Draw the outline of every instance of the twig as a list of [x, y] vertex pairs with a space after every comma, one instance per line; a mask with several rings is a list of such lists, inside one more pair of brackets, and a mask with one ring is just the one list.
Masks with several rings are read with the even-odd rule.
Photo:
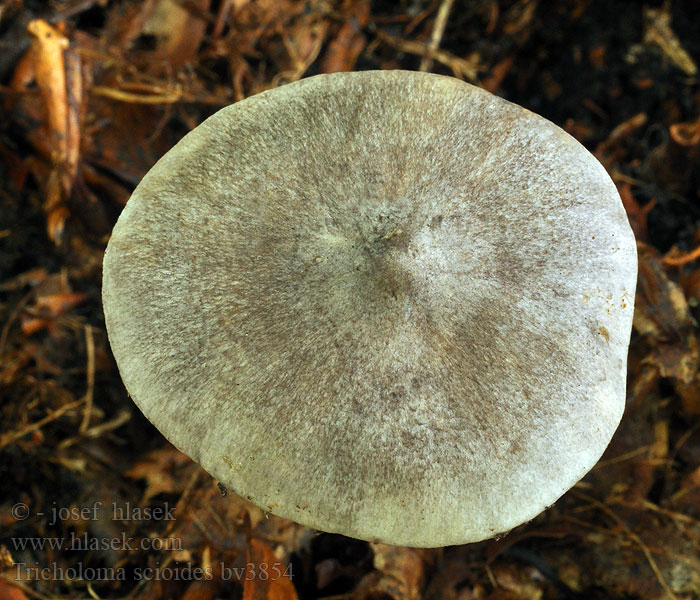
[[0, 334], [0, 357], [3, 356], [10, 328], [13, 323], [22, 311], [34, 294], [34, 290], [32, 289], [23, 297], [15, 307], [9, 316], [8, 319], [4, 325]]
[[171, 93], [150, 95], [137, 94], [103, 86], [93, 86], [90, 91], [94, 94], [128, 103], [143, 104], [163, 104], [176, 103], [182, 100], [182, 94], [178, 89]]
[[178, 518], [187, 506], [193, 491], [200, 477], [204, 471], [200, 468], [196, 468], [190, 476], [187, 483], [176, 504], [174, 510], [175, 520], [170, 521], [162, 535], [165, 537], [170, 534], [176, 523]]
[[5, 433], [0, 436], [0, 450], [12, 443], [20, 439], [26, 435], [40, 429], [45, 425], [59, 418], [65, 413], [78, 406], [85, 401], [85, 397], [64, 405], [38, 421], [29, 425], [18, 431]]
[[126, 103], [155, 105], [162, 104], [174, 104], [180, 102], [196, 103], [209, 105], [222, 106], [230, 103], [231, 99], [212, 96], [197, 97], [177, 89], [163, 93], [153, 94], [138, 94], [104, 86], [94, 86], [89, 90], [95, 95], [101, 96]]
[[95, 350], [93, 330], [89, 324], [85, 324], [85, 334], [87, 361], [87, 370], [86, 379], [87, 379], [85, 399], [85, 408], [82, 421], [79, 430], [80, 433], [84, 433], [88, 428], [92, 411], [95, 375]]
[[102, 600], [100, 596], [95, 592], [92, 586], [92, 582], [88, 582], [87, 585], [87, 590], [90, 596], [95, 600]]
[[[406, 15], [409, 20], [409, 22], [406, 26], [403, 31], [403, 36], [409, 36], [430, 14], [433, 10], [432, 4], [415, 15], [412, 19]], [[376, 18], [372, 18], [375, 23], [380, 23], [381, 21]]]
[[479, 65], [472, 61], [458, 57], [446, 51], [438, 49], [434, 50], [427, 49], [424, 43], [411, 40], [396, 39], [382, 31], [378, 29], [377, 34], [378, 39], [394, 47], [400, 51], [420, 56], [426, 55], [451, 69], [455, 77], [466, 79], [472, 82], [476, 82]]
[[646, 452], [650, 449], [651, 445], [645, 445], [636, 449], [609, 459], [601, 460], [595, 465], [594, 470], [601, 467], [615, 464], [629, 460]]
[[213, 30], [211, 35], [212, 39], [217, 40], [220, 38], [226, 23], [230, 11], [232, 7], [232, 0], [222, 0], [218, 10]]
[[689, 253], [683, 254], [679, 256], [671, 257], [666, 255], [663, 259], [664, 264], [671, 266], [682, 266], [699, 258], [700, 258], [700, 246], [699, 246]]
[[[442, 0], [433, 27], [430, 40], [427, 47], [428, 53], [435, 53], [438, 49], [442, 39], [447, 22], [448, 17], [452, 7], [454, 0]], [[428, 56], [422, 57], [419, 68], [420, 71], [429, 71], [432, 67], [432, 59]]]
[[114, 419], [99, 424], [88, 429], [79, 436], [68, 438], [59, 443], [57, 447], [58, 449], [63, 450], [74, 445], [78, 441], [83, 438], [97, 438], [106, 432], [111, 431], [120, 427], [131, 419], [131, 413], [127, 410], [121, 410]]
[[[689, 515], [663, 508], [647, 500], [642, 500], [641, 505], [644, 509], [664, 515], [675, 521], [681, 521], [687, 523], [696, 527], [700, 527], [700, 520], [694, 518]], [[638, 504], [634, 503], [621, 503], [622, 505], [633, 509], [638, 508]]]

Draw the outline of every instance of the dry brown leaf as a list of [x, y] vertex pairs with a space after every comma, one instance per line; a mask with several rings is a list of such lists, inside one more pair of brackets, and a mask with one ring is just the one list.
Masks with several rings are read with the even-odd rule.
[[186, 483], [182, 467], [192, 464], [191, 459], [171, 446], [149, 452], [145, 459], [135, 464], [132, 468], [125, 472], [125, 475], [133, 479], [146, 480], [146, 487], [143, 502], [160, 493], [180, 493], [184, 490]]
[[176, 520], [172, 522], [173, 526], [168, 535], [182, 540], [183, 547], [191, 550], [206, 549], [211, 557], [211, 563], [216, 566], [222, 563], [227, 567], [238, 567], [243, 566], [251, 535], [257, 524], [277, 519], [276, 517], [264, 518], [262, 511], [244, 499], [234, 494], [228, 494], [224, 497], [212, 480], [207, 480], [207, 476], [200, 470], [202, 476], [189, 497], [181, 497], [175, 511]]
[[618, 186], [618, 190], [624, 207], [636, 238], [638, 240], [646, 243], [648, 240], [648, 218], [649, 214], [654, 207], [656, 203], [653, 199], [642, 206], [636, 200], [632, 194], [630, 183], [624, 183]]
[[681, 483], [680, 488], [680, 493], [687, 493], [693, 491], [700, 491], [700, 466], [699, 466], [684, 477]]
[[496, 93], [500, 87], [503, 81], [509, 72], [513, 64], [516, 55], [510, 55], [491, 67], [489, 75], [482, 80], [480, 86], [491, 93]]
[[690, 313], [686, 299], [680, 286], [668, 278], [661, 259], [656, 251], [642, 243], [639, 243], [639, 274], [634, 319], [634, 328], [641, 336], [646, 337], [651, 349], [647, 360], [659, 369], [661, 376], [673, 378], [689, 384], [696, 375], [700, 358], [694, 320]]
[[14, 585], [10, 582], [4, 579], [0, 579], [0, 600], [28, 600], [27, 595], [18, 587]]
[[[11, 554], [5, 545], [0, 545], [0, 569], [11, 568], [14, 564], [14, 560]], [[5, 528], [15, 521], [10, 515], [2, 515], [0, 518], [0, 522], [3, 520], [2, 517], [5, 517], [8, 521], [4, 524]]]
[[558, 522], [535, 528], [527, 527], [527, 526], [519, 528], [503, 537], [490, 540], [486, 543], [485, 557], [487, 562], [491, 562], [512, 546], [522, 541], [534, 538], [561, 540], [571, 535], [571, 526], [565, 522]]
[[700, 382], [696, 379], [692, 382], [687, 384], [682, 382], [676, 382], [674, 388], [681, 398], [681, 404], [684, 414], [690, 417], [700, 416]]
[[[53, 321], [49, 319], [31, 317], [23, 315], [20, 321], [22, 333], [26, 336], [30, 336], [47, 328], [52, 329]], [[53, 366], [52, 372], [58, 371], [57, 367]]]
[[37, 298], [35, 305], [38, 310], [43, 313], [45, 312], [54, 317], [62, 315], [67, 313], [80, 304], [89, 297], [89, 294], [80, 292], [65, 292], [61, 293], [44, 295]]
[[693, 186], [693, 176], [700, 164], [700, 119], [695, 122], [680, 122], [672, 124], [668, 129], [668, 135], [663, 142], [651, 150], [645, 162], [643, 171], [662, 189], [679, 195], [694, 194], [698, 192]]
[[505, 34], [514, 36], [529, 28], [532, 22], [538, 4], [538, 0], [520, 0], [512, 5], [504, 14], [502, 28]]
[[4, 281], [0, 285], [0, 291], [15, 291], [20, 290], [26, 286], [31, 286], [33, 287], [39, 284], [48, 277], [48, 273], [44, 267], [36, 267]]
[[[316, 59], [326, 38], [329, 26], [328, 21], [319, 19], [318, 14], [310, 13], [295, 20], [293, 25], [288, 28], [289, 32], [284, 34], [284, 46], [287, 54], [281, 56], [278, 60], [280, 71], [273, 79], [273, 84], [278, 85], [283, 82], [291, 82], [300, 79]], [[239, 69], [248, 64], [243, 62]]]
[[521, 600], [541, 600], [543, 596], [543, 590], [546, 584], [544, 579], [536, 568], [514, 562], [503, 562], [497, 561], [491, 568], [494, 579], [497, 585], [497, 595], [489, 595], [490, 600], [511, 598]]
[[55, 319], [68, 313], [87, 299], [90, 295], [86, 293], [63, 291], [58, 293], [39, 295], [31, 308], [33, 313], [32, 315], [23, 314], [21, 320], [21, 327], [23, 334], [29, 336], [45, 328], [49, 328], [52, 334], [56, 331], [56, 326]]
[[321, 73], [329, 73], [353, 70], [357, 60], [366, 44], [366, 39], [361, 30], [367, 25], [370, 13], [370, 6], [368, 0], [363, 0], [353, 4], [351, 12], [346, 16], [347, 20], [339, 29], [335, 37], [330, 43], [321, 64]]
[[33, 73], [40, 91], [46, 116], [48, 152], [53, 168], [44, 183], [46, 196], [44, 207], [47, 217], [47, 230], [50, 238], [57, 244], [61, 242], [65, 225], [69, 212], [64, 202], [69, 197], [79, 164], [80, 144], [80, 113], [82, 105], [82, 86], [81, 63], [77, 52], [69, 48], [68, 39], [57, 29], [42, 20], [34, 20], [29, 23], [28, 31], [33, 37], [32, 49]]
[[[247, 560], [251, 574], [245, 578], [243, 588], [243, 600], [297, 600], [297, 594], [289, 572], [285, 574], [284, 569], [270, 547], [261, 541], [253, 538], [250, 542], [250, 546]], [[279, 576], [272, 566], [276, 565], [281, 572]]]
[[629, 140], [635, 131], [645, 125], [647, 121], [647, 115], [644, 113], [638, 113], [615, 127], [610, 133], [607, 138], [596, 147], [594, 154], [603, 165], [609, 170], [613, 165], [621, 160], [626, 154]]
[[[577, 557], [581, 570], [581, 585], [584, 589], [596, 587], [615, 597], [640, 598], [647, 600], [664, 600], [694, 598], [700, 594], [700, 556], [697, 552], [700, 528], [663, 516], [656, 512], [646, 512], [637, 508], [629, 509], [615, 507], [615, 513], [622, 524], [613, 524], [608, 528], [593, 530], [584, 537], [586, 546], [594, 546], [596, 551], [579, 553]], [[554, 564], [560, 550], [553, 548], [546, 558]]]
[[206, 32], [207, 21], [204, 17], [209, 8], [210, 0], [191, 0], [187, 3], [177, 0], [156, 0], [155, 4], [148, 3], [144, 6], [148, 16], [144, 19], [142, 33], [154, 36], [157, 41], [158, 53], [172, 65], [177, 68], [193, 60]]
[[34, 37], [33, 48], [34, 73], [47, 113], [48, 125], [54, 151], [59, 154], [53, 161], [57, 163], [61, 162], [66, 154], [68, 115], [68, 106], [66, 92], [64, 53], [69, 44], [68, 39], [43, 20], [34, 20], [28, 25], [28, 30]]
[[441, 550], [424, 549], [390, 546], [382, 544], [371, 544], [374, 555], [374, 564], [375, 570], [364, 577], [358, 585], [355, 596], [361, 598], [387, 597], [396, 600], [416, 600], [421, 597], [421, 593], [426, 581], [426, 567], [433, 563]]
[[220, 582], [215, 579], [211, 579], [203, 578], [192, 582], [182, 596], [180, 600], [212, 600], [216, 597], [220, 587]]
[[628, 373], [630, 380], [628, 387], [629, 408], [635, 408], [643, 404], [649, 396], [657, 387], [660, 375], [658, 368], [648, 362], [642, 362], [642, 358], [630, 354], [630, 369]]

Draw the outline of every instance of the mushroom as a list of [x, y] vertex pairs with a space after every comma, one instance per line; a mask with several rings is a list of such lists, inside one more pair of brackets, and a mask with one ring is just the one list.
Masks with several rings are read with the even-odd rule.
[[105, 254], [103, 300], [109, 339], [127, 390], [142, 411], [168, 439], [231, 490], [272, 513], [320, 530], [388, 544], [433, 547], [478, 541], [509, 530], [542, 512], [591, 469], [607, 446], [623, 412], [637, 264], [635, 241], [616, 189], [602, 166], [575, 140], [548, 120], [455, 78], [405, 71], [377, 71], [320, 75], [265, 92], [220, 110], [185, 137], [144, 176], [118, 220]]

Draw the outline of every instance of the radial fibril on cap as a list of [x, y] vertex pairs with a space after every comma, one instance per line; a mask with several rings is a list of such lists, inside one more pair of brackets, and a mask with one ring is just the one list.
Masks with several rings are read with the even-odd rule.
[[637, 264], [634, 239], [615, 188], [600, 163], [560, 128], [528, 111], [456, 79], [414, 72], [382, 71], [317, 76], [254, 96], [218, 112], [188, 135], [153, 168], [137, 188], [114, 229], [104, 262], [104, 307], [110, 341], [126, 387], [137, 404], [166, 437], [232, 490], [271, 512], [321, 530], [401, 545], [438, 546], [481, 540], [525, 522], [551, 504], [595, 464], [615, 431], [624, 407], [626, 366]]

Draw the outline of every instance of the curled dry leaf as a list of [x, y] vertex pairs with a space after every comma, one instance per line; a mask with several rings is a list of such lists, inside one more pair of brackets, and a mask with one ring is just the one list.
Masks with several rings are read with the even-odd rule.
[[669, 127], [670, 136], [675, 143], [682, 146], [696, 146], [700, 145], [700, 118], [694, 122], [688, 123], [675, 123]]
[[41, 19], [29, 22], [28, 31], [33, 37], [32, 49], [33, 73], [40, 91], [45, 111], [48, 134], [48, 149], [52, 166], [51, 172], [45, 182], [45, 200], [44, 207], [47, 217], [47, 230], [50, 238], [57, 244], [62, 240], [65, 223], [70, 213], [64, 203], [70, 193], [78, 169], [80, 140], [79, 112], [82, 101], [82, 81], [80, 69], [80, 60], [76, 52], [69, 50], [69, 41], [60, 31]]
[[661, 188], [682, 195], [697, 193], [693, 181], [694, 174], [700, 164], [700, 119], [694, 122], [680, 122], [672, 124], [668, 129], [668, 133], [663, 142], [653, 149], [649, 154], [645, 162], [644, 171]]

